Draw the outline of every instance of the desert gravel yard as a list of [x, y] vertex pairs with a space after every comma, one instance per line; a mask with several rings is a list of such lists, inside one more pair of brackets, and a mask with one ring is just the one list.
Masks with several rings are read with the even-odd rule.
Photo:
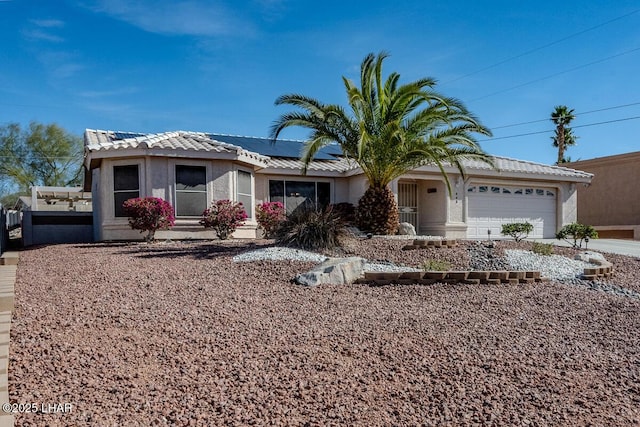
[[[158, 425], [262, 425], [359, 426], [585, 425], [640, 426], [640, 300], [555, 282], [526, 285], [337, 286], [299, 287], [289, 281], [315, 264], [292, 261], [232, 262], [232, 256], [271, 244], [269, 240], [193, 243], [58, 245], [25, 250], [20, 255], [16, 288], [16, 308], [11, 330], [9, 392], [11, 403], [71, 403], [74, 409], [66, 413], [16, 414], [16, 426], [95, 425], [101, 426]], [[470, 261], [466, 245], [432, 252], [399, 250], [407, 242], [379, 239], [350, 243], [345, 252], [419, 267], [426, 257], [449, 259], [454, 269], [468, 267]], [[640, 262], [632, 257], [612, 256], [619, 286], [640, 291]]]

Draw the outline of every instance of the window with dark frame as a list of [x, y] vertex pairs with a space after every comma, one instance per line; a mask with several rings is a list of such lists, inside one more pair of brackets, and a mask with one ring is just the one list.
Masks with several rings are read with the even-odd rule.
[[316, 206], [321, 209], [329, 205], [331, 201], [331, 187], [329, 182], [299, 181], [269, 180], [269, 198], [271, 202], [281, 202], [285, 207], [286, 213], [289, 214], [300, 207], [305, 207]]
[[202, 166], [176, 165], [175, 170], [175, 206], [176, 216], [201, 216], [203, 212], [207, 207], [206, 172], [206, 167]]
[[113, 166], [114, 192], [114, 213], [115, 217], [127, 217], [124, 211], [123, 203], [127, 200], [140, 197], [139, 180], [139, 169], [137, 164], [133, 165]]

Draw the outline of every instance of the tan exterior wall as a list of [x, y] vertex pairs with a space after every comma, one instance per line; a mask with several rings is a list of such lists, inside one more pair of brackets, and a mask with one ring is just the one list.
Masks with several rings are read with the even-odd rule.
[[[235, 176], [238, 169], [251, 172], [250, 168], [243, 167], [226, 160], [201, 160], [154, 157], [142, 157], [140, 158], [114, 159], [104, 159], [100, 168], [93, 170], [93, 188], [99, 192], [101, 202], [94, 206], [94, 223], [97, 227], [95, 237], [98, 241], [121, 240], [139, 240], [143, 238], [141, 233], [130, 229], [127, 218], [114, 217], [113, 178], [113, 166], [137, 164], [139, 168], [140, 186], [140, 197], [150, 196], [163, 198], [175, 206], [175, 164], [205, 166], [207, 175], [207, 206], [215, 200], [224, 199], [235, 200]], [[156, 239], [217, 239], [214, 231], [205, 229], [199, 222], [200, 218], [177, 218], [174, 227], [167, 231], [157, 231]], [[255, 238], [257, 225], [255, 218], [251, 218], [233, 234], [233, 238]], [[253, 216], [255, 203], [249, 209]]]
[[[95, 239], [99, 241], [108, 240], [140, 240], [143, 236], [138, 232], [130, 229], [126, 218], [115, 218], [114, 213], [113, 182], [113, 166], [137, 164], [140, 172], [140, 197], [149, 196], [161, 197], [175, 206], [175, 164], [206, 166], [208, 205], [214, 200], [225, 199], [236, 200], [236, 179], [238, 170], [253, 172], [252, 168], [230, 160], [188, 159], [169, 157], [151, 157], [147, 156], [122, 159], [103, 159], [100, 167], [92, 171], [94, 202]], [[465, 182], [455, 172], [449, 175], [453, 196], [449, 195], [446, 184], [440, 174], [426, 171], [412, 171], [401, 179], [416, 182], [418, 193], [418, 233], [424, 235], [437, 235], [449, 238], [465, 238], [467, 229], [467, 186], [470, 181]], [[254, 195], [252, 206], [247, 210], [254, 214], [256, 205], [269, 200], [269, 179], [327, 182], [331, 183], [331, 203], [349, 202], [356, 206], [369, 184], [363, 174], [348, 177], [318, 176], [302, 176], [294, 171], [286, 171], [275, 173], [260, 173], [253, 173]], [[530, 185], [556, 188], [558, 196], [557, 223], [558, 227], [577, 220], [578, 204], [582, 197], [577, 194], [584, 186], [566, 182], [490, 177], [474, 176], [469, 179], [488, 182]], [[157, 232], [157, 239], [216, 239], [215, 232], [205, 229], [198, 223], [200, 218], [177, 218], [175, 227], [169, 231]], [[255, 219], [251, 218], [232, 236], [238, 238], [254, 238], [259, 236]], [[394, 180], [390, 185], [397, 195], [398, 180]], [[633, 202], [637, 204], [640, 198], [636, 197]]]
[[447, 216], [447, 191], [444, 182], [436, 180], [417, 180], [418, 204], [418, 232], [422, 235], [438, 235], [442, 232]]
[[605, 237], [623, 237], [640, 239], [640, 152], [599, 158], [569, 163], [565, 166], [595, 174], [590, 186], [577, 185], [577, 220], [581, 223], [592, 225]]

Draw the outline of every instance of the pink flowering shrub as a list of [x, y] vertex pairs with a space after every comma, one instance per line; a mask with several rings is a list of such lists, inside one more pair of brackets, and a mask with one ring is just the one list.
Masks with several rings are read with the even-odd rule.
[[284, 206], [281, 202], [265, 202], [256, 206], [256, 218], [259, 225], [264, 231], [266, 238], [272, 238], [275, 232], [281, 224], [286, 218], [286, 214]]
[[219, 200], [213, 202], [211, 206], [203, 212], [203, 219], [199, 222], [206, 228], [213, 228], [220, 239], [224, 240], [236, 230], [238, 226], [242, 225], [247, 218], [247, 216], [242, 203], [235, 203], [229, 200]]
[[146, 231], [149, 233], [145, 236], [145, 241], [150, 242], [154, 240], [155, 232], [161, 229], [170, 229], [175, 223], [174, 209], [170, 203], [160, 198], [152, 197], [147, 197], [143, 198], [136, 198], [127, 200], [122, 204], [125, 212], [129, 218], [129, 224], [133, 230], [140, 230], [141, 234]]

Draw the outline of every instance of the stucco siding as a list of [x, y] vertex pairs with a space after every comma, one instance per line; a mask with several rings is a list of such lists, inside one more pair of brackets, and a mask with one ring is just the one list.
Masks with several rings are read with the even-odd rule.
[[572, 163], [571, 166], [594, 174], [594, 178], [589, 186], [578, 188], [578, 215], [579, 221], [587, 224], [607, 226], [622, 225], [640, 225], [640, 188], [637, 184], [640, 180], [640, 153], [632, 153], [632, 154]]

